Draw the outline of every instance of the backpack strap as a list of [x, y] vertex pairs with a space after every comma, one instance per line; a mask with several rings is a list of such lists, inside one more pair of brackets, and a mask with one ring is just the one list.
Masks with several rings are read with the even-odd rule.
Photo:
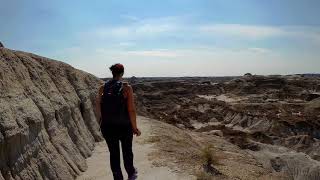
[[123, 92], [123, 83], [120, 81], [118, 81], [117, 84], [119, 83], [120, 85], [120, 87], [117, 93], [118, 93], [119, 96], [121, 92], [122, 94]]
[[103, 88], [103, 95], [107, 94], [106, 93], [106, 90], [107, 86], [110, 81], [106, 81]]
[[[106, 82], [104, 86], [104, 93], [109, 94], [113, 93], [114, 94], [120, 95], [121, 92], [122, 94], [123, 87], [123, 83], [120, 81], [119, 81], [110, 80]], [[116, 89], [117, 88], [119, 89]]]
[[123, 82], [123, 91], [127, 96], [128, 94], [128, 90], [129, 86], [130, 86], [128, 82]]

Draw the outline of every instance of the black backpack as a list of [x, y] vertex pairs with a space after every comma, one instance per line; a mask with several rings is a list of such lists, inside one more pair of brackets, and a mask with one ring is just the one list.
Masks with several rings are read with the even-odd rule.
[[101, 128], [106, 126], [119, 125], [130, 125], [130, 121], [127, 106], [127, 102], [123, 94], [123, 84], [121, 81], [113, 80], [112, 80], [105, 82], [103, 94], [101, 100], [101, 113], [102, 117]]

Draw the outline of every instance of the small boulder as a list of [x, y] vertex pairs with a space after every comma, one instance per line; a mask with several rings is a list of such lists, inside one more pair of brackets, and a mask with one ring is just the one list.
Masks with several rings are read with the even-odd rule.
[[4, 47], [4, 46], [0, 40], [0, 47]]
[[279, 157], [277, 157], [275, 158], [270, 160], [270, 163], [273, 169], [277, 172], [281, 172], [282, 170], [285, 166], [285, 164], [286, 162]]
[[309, 93], [311, 94], [307, 94], [305, 100], [307, 101], [311, 101], [315, 99], [320, 98], [320, 93]]
[[223, 137], [223, 132], [220, 130], [212, 130], [208, 133], [210, 134], [218, 136]]

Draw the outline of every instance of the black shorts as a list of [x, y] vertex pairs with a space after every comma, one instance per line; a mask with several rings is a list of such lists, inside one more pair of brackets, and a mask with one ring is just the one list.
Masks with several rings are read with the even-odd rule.
[[126, 135], [133, 135], [133, 133], [131, 125], [118, 125], [110, 124], [106, 124], [102, 126], [101, 127], [101, 131], [104, 138], [109, 137], [118, 137]]

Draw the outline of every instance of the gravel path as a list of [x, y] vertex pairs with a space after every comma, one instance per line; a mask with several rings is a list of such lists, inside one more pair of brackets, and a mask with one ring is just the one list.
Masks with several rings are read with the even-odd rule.
[[[152, 165], [152, 159], [147, 155], [153, 151], [153, 147], [152, 144], [146, 144], [149, 133], [150, 135], [150, 124], [153, 121], [143, 117], [138, 117], [138, 124], [143, 134], [139, 137], [134, 137], [133, 152], [134, 150], [134, 163], [139, 172], [138, 176], [138, 180], [184, 180], [193, 179], [192, 177], [179, 174], [173, 172], [167, 167], [156, 167]], [[112, 180], [112, 174], [110, 169], [109, 160], [109, 154], [107, 146], [105, 142], [101, 142], [96, 144], [96, 146], [92, 156], [87, 159], [88, 169], [76, 180]], [[127, 176], [124, 167], [122, 165], [122, 169], [125, 179]]]

